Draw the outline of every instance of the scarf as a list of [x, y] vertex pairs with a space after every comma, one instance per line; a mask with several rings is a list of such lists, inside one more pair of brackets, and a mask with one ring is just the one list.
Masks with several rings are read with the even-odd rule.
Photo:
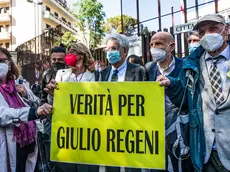
[[[35, 122], [33, 121], [31, 121], [27, 123], [21, 123], [18, 128], [15, 125], [14, 129], [14, 133], [13, 140], [17, 140], [16, 141], [20, 146], [21, 148], [25, 146], [26, 145], [33, 143], [35, 141], [36, 127]], [[10, 79], [5, 84], [1, 83], [0, 84], [0, 93], [1, 93], [8, 104], [10, 108], [19, 109], [25, 106], [23, 102], [20, 98], [16, 90], [16, 88], [14, 80]]]

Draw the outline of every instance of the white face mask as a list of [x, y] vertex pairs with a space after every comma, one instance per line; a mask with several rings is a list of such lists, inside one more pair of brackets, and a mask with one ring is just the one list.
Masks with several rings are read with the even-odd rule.
[[6, 76], [8, 72], [9, 67], [8, 66], [6, 63], [0, 63], [0, 78], [2, 78]]
[[225, 27], [224, 27], [221, 33], [215, 33], [209, 34], [205, 34], [200, 41], [200, 43], [205, 50], [209, 52], [212, 52], [217, 50], [223, 45], [224, 39], [222, 35], [221, 35], [225, 29]]
[[153, 60], [153, 61], [157, 63], [157, 62], [161, 62], [164, 61], [167, 56], [166, 49], [171, 45], [169, 44], [166, 48], [165, 50], [158, 48], [151, 48], [150, 50]]

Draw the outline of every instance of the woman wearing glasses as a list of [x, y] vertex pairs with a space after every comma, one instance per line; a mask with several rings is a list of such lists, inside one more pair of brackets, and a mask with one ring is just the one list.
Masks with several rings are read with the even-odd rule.
[[37, 157], [37, 148], [35, 140], [36, 130], [36, 125], [33, 120], [37, 119], [42, 116], [46, 115], [50, 113], [52, 109], [52, 105], [45, 104], [37, 108], [33, 107], [29, 107], [28, 103], [31, 101], [34, 101], [34, 96], [31, 90], [27, 89], [28, 87], [23, 86], [22, 84], [16, 85], [15, 81], [19, 76], [19, 71], [12, 59], [10, 53], [4, 48], [0, 47], [0, 161], [1, 171], [18, 171], [16, 172], [34, 171], [36, 163]]

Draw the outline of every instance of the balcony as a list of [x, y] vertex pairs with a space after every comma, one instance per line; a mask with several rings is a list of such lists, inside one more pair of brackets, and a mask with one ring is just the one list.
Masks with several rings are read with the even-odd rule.
[[0, 32], [0, 41], [5, 41], [10, 40], [10, 33], [8, 32]]
[[9, 13], [0, 13], [0, 22], [10, 22], [10, 17]]
[[43, 1], [51, 6], [51, 7], [55, 5], [55, 6], [63, 11], [63, 12], [74, 20], [76, 20], [76, 19], [73, 15], [70, 10], [67, 6], [67, 1], [65, 0], [43, 0]]
[[62, 26], [66, 29], [70, 31], [74, 34], [77, 34], [77, 31], [70, 25], [64, 21], [60, 18], [54, 15], [52, 12], [48, 11], [43, 11], [43, 18], [48, 20], [52, 20], [50, 21], [57, 23], [55, 24], [60, 25]]
[[0, 6], [3, 5], [10, 5], [11, 1], [12, 0], [0, 0]]

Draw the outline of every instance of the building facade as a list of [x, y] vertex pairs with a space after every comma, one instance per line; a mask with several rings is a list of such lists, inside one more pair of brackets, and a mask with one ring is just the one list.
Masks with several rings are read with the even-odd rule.
[[[35, 38], [37, 36], [45, 32], [50, 28], [55, 27], [61, 25], [64, 30], [64, 32], [67, 31], [71, 32], [74, 35], [79, 38], [78, 33], [75, 26], [76, 24], [76, 18], [71, 12], [69, 6], [65, 0], [0, 0], [0, 45], [6, 48], [11, 51], [14, 51], [17, 47], [25, 42]], [[36, 50], [39, 51], [39, 49]]]
[[0, 46], [2, 46], [8, 48], [10, 47], [11, 39], [11, 1], [9, 0], [0, 0]]

